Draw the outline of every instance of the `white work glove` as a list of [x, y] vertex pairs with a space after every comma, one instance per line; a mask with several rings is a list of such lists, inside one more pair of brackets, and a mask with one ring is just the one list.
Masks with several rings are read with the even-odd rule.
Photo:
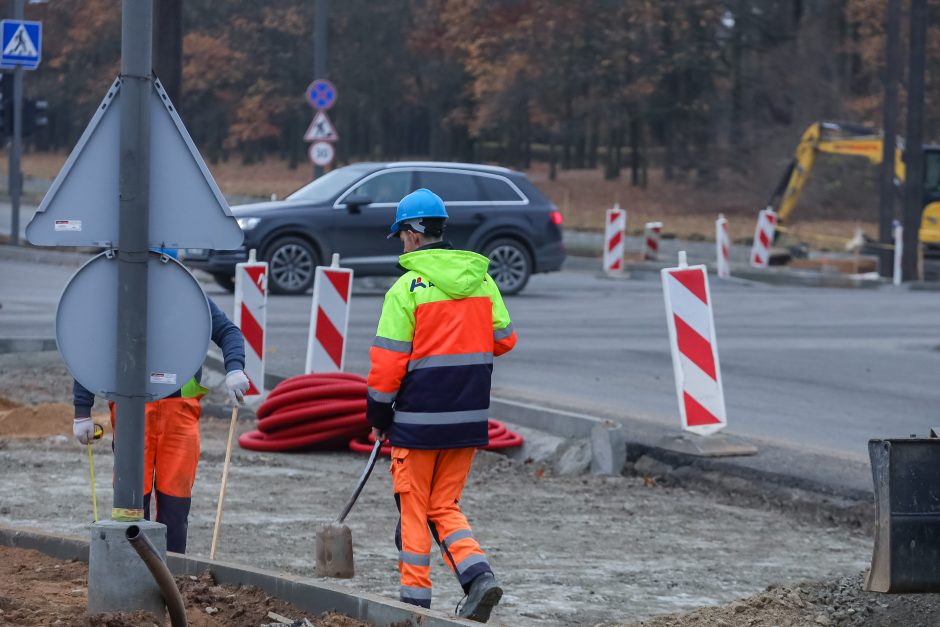
[[81, 418], [75, 418], [73, 421], [73, 434], [79, 443], [83, 445], [86, 445], [94, 439], [94, 425], [91, 417], [85, 417]]
[[225, 383], [231, 404], [244, 404], [244, 393], [247, 392], [250, 386], [250, 381], [242, 370], [234, 370], [226, 374]]

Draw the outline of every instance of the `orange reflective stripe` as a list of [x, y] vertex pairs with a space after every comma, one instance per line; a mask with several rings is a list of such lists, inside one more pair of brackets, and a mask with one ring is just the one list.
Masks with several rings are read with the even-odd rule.
[[508, 337], [499, 340], [494, 343], [494, 355], [499, 356], [513, 349], [517, 341], [517, 336], [514, 330]]
[[398, 391], [402, 379], [406, 373], [410, 354], [390, 350], [376, 346], [370, 348], [371, 367], [367, 381], [368, 387], [382, 393], [393, 393]]
[[434, 355], [493, 352], [493, 341], [492, 302], [488, 297], [475, 297], [459, 300], [447, 300], [424, 303], [419, 305], [415, 313], [415, 331], [411, 359], [419, 359]]

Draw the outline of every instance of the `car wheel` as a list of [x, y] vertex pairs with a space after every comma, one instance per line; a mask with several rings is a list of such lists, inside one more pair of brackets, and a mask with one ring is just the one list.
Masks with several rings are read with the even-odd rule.
[[307, 292], [313, 284], [315, 271], [318, 261], [316, 253], [311, 245], [306, 241], [297, 237], [285, 237], [277, 240], [267, 248], [265, 257], [269, 264], [269, 285], [272, 293], [277, 294], [299, 295]]
[[230, 293], [234, 293], [235, 289], [235, 285], [234, 276], [230, 275], [222, 274], [213, 274], [212, 276], [216, 283], [226, 291]]
[[524, 288], [528, 281], [532, 271], [532, 264], [529, 253], [521, 243], [512, 239], [498, 239], [488, 244], [485, 248], [483, 254], [490, 259], [489, 273], [497, 283], [502, 293], [509, 295], [518, 293]]

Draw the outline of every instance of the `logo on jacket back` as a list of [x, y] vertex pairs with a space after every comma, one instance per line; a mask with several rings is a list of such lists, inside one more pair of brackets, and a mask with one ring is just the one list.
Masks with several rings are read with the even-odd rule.
[[423, 288], [434, 287], [434, 283], [429, 281], [427, 285], [423, 282], [422, 277], [418, 277], [412, 280], [411, 286], [410, 288], [410, 292], [413, 292], [419, 287]]

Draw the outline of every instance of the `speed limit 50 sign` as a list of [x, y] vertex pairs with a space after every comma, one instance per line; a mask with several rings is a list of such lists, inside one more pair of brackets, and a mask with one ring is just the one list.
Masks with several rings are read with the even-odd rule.
[[325, 166], [331, 164], [335, 154], [333, 146], [327, 142], [316, 142], [311, 145], [308, 152], [310, 158], [313, 163], [318, 166]]

